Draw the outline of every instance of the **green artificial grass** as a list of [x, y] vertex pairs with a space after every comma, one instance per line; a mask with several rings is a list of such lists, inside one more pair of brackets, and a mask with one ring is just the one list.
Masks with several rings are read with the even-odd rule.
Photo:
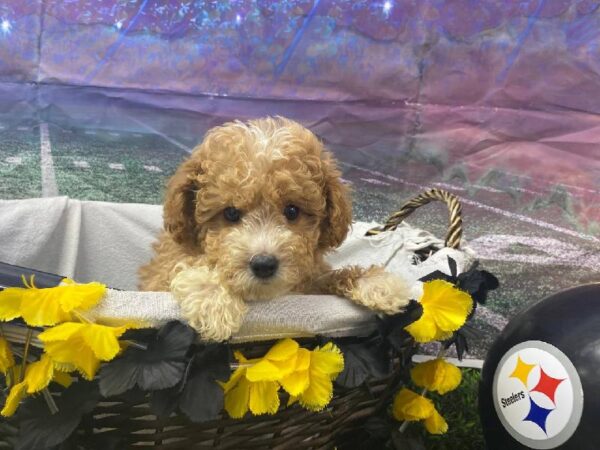
[[[166, 182], [187, 154], [157, 136], [131, 133], [114, 133], [102, 130], [92, 131], [93, 135], [77, 130], [64, 130], [50, 128], [50, 137], [58, 187], [60, 194], [84, 200], [162, 204], [163, 193]], [[109, 164], [120, 164], [120, 169], [110, 168]], [[86, 167], [76, 166], [82, 162], [86, 163]], [[144, 166], [155, 169], [147, 170]]]
[[418, 423], [411, 424], [406, 431], [412, 435], [421, 435], [427, 450], [483, 450], [485, 447], [478, 410], [478, 386], [480, 378], [480, 371], [475, 369], [462, 369], [463, 380], [459, 388], [442, 396], [431, 393], [427, 395], [434, 403], [439, 412], [446, 420], [449, 426], [448, 432], [443, 435], [432, 435], [427, 432], [422, 424]]
[[1, 128], [0, 133], [0, 168], [0, 199], [18, 199], [41, 196], [41, 176], [39, 130], [35, 129], [22, 130]]

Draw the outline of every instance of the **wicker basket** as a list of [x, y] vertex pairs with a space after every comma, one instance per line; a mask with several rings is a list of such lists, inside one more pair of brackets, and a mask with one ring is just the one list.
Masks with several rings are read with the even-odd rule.
[[[336, 386], [333, 399], [325, 410], [318, 413], [310, 412], [296, 405], [288, 407], [282, 406], [276, 415], [248, 416], [242, 420], [229, 418], [224, 412], [218, 420], [205, 423], [192, 423], [180, 414], [165, 419], [159, 419], [151, 413], [147, 399], [130, 400], [122, 398], [100, 403], [93, 415], [78, 431], [86, 435], [119, 437], [124, 447], [163, 449], [216, 448], [223, 449], [302, 449], [359, 448], [360, 444], [349, 433], [356, 424], [387, 407], [403, 379], [415, 349], [411, 348], [403, 355], [396, 355], [393, 373], [386, 378], [368, 382], [357, 388], [349, 389]], [[371, 235], [394, 229], [417, 208], [435, 200], [446, 202], [449, 209], [450, 224], [446, 239], [446, 246], [458, 249], [462, 233], [461, 205], [455, 196], [442, 190], [430, 189], [407, 203], [387, 220], [383, 227], [369, 231]], [[247, 356], [262, 356], [274, 342], [235, 344], [234, 349], [240, 350]], [[315, 345], [317, 341], [310, 339], [299, 340], [303, 346]], [[423, 259], [435, 249], [430, 249], [422, 254]], [[281, 404], [285, 405], [288, 399], [282, 398]]]
[[[287, 399], [282, 392], [281, 408], [275, 415], [247, 416], [243, 419], [231, 419], [223, 411], [217, 420], [203, 423], [193, 423], [182, 415], [173, 415], [167, 418], [159, 418], [151, 412], [148, 395], [141, 392], [137, 395], [127, 395], [100, 402], [92, 414], [85, 416], [76, 432], [83, 442], [102, 442], [107, 442], [106, 448], [120, 448], [187, 449], [198, 448], [242, 449], [299, 449], [362, 448], [354, 430], [358, 424], [389, 407], [392, 397], [406, 377], [416, 346], [411, 344], [402, 352], [389, 355], [393, 360], [393, 369], [390, 375], [382, 379], [370, 380], [355, 388], [335, 386], [333, 399], [326, 409], [317, 413], [306, 410], [297, 405], [286, 407]], [[450, 193], [432, 188], [408, 202], [380, 228], [370, 230], [366, 235], [372, 235], [395, 229], [401, 222], [417, 208], [434, 200], [446, 202], [450, 214], [450, 223], [445, 246], [458, 249], [462, 233], [461, 208], [457, 198]], [[232, 345], [232, 349], [241, 350], [246, 357], [261, 357], [274, 344], [267, 342], [238, 344]], [[318, 346], [318, 338], [297, 340], [304, 347]], [[430, 248], [418, 255], [422, 261], [438, 249]]]

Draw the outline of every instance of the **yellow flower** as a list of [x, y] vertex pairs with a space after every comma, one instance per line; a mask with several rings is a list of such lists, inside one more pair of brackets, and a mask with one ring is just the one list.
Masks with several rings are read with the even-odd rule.
[[104, 295], [106, 289], [105, 285], [96, 282], [85, 284], [77, 284], [72, 280], [66, 278], [61, 286], [39, 289], [34, 287], [24, 288], [8, 288], [0, 293], [0, 321], [9, 321], [19, 317], [23, 318], [26, 323], [31, 326], [49, 326], [68, 321], [73, 319], [72, 312], [77, 309], [83, 311], [95, 306]]
[[472, 299], [469, 294], [458, 289], [453, 284], [443, 280], [434, 280], [423, 283], [423, 294], [420, 301], [423, 310], [422, 317], [405, 328], [417, 342], [429, 342], [433, 340], [443, 340], [448, 338], [465, 323], [466, 319], [472, 308]]
[[54, 381], [66, 387], [70, 385], [72, 381], [70, 375], [56, 370], [53, 361], [47, 354], [43, 354], [40, 360], [27, 365], [24, 380], [12, 387], [4, 407], [0, 413], [4, 416], [9, 416], [13, 415], [22, 399], [28, 394], [33, 394], [42, 390], [47, 387], [50, 381]]
[[276, 343], [267, 353], [262, 359], [247, 361], [251, 366], [248, 367], [244, 375], [246, 380], [242, 380], [240, 389], [245, 389], [246, 381], [249, 385], [248, 406], [251, 412], [255, 415], [266, 414], [274, 414], [278, 411], [280, 404], [279, 393], [278, 395], [279, 385], [278, 381], [284, 376], [288, 375], [294, 369], [299, 345], [293, 339], [285, 339]]
[[241, 366], [235, 370], [230, 380], [226, 383], [222, 384], [224, 391], [224, 405], [225, 409], [232, 418], [241, 418], [250, 410], [253, 414], [258, 415], [267, 413], [271, 414], [275, 414], [279, 407], [280, 402], [278, 392], [279, 386], [277, 382], [273, 380], [262, 380], [260, 375], [265, 375], [266, 378], [273, 378], [267, 373], [257, 371], [252, 377], [255, 381], [248, 380], [247, 375], [248, 370], [253, 361], [258, 362], [261, 360], [246, 360], [241, 353], [235, 351], [235, 356]]
[[2, 416], [8, 417], [13, 415], [22, 399], [25, 397], [27, 388], [27, 382], [23, 381], [15, 385], [11, 388], [4, 407], [0, 412]]
[[278, 392], [279, 388], [279, 380], [288, 375], [294, 370], [299, 348], [298, 343], [291, 339], [285, 339], [276, 343], [263, 358], [248, 360], [240, 353], [236, 351], [235, 356], [241, 366], [235, 370], [229, 381], [222, 385], [225, 393], [225, 408], [231, 418], [241, 418], [250, 410], [254, 415], [266, 414], [274, 414], [278, 411], [280, 403]]
[[423, 387], [430, 391], [434, 391], [440, 394], [444, 394], [457, 388], [460, 384], [462, 377], [461, 371], [455, 366], [447, 362], [442, 358], [438, 358], [433, 360], [417, 364], [411, 370], [411, 377], [413, 382], [418, 386]]
[[266, 353], [264, 357], [259, 360], [251, 360], [258, 361], [248, 368], [246, 375], [249, 381], [257, 382], [258, 381], [276, 381], [289, 374], [294, 370], [299, 347], [298, 343], [293, 340], [288, 338], [279, 341]]
[[15, 363], [14, 358], [9, 345], [8, 341], [4, 338], [0, 336], [0, 370], [4, 375]]
[[416, 421], [425, 419], [431, 416], [435, 408], [432, 401], [406, 388], [402, 388], [394, 398], [393, 407], [393, 417], [400, 421]]
[[296, 342], [290, 339], [284, 339], [275, 344], [263, 358], [247, 360], [237, 351], [235, 355], [241, 366], [236, 369], [227, 383], [222, 384], [225, 394], [225, 409], [232, 418], [242, 418], [249, 410], [254, 414], [274, 414], [279, 409], [280, 401], [278, 393], [280, 385], [291, 395], [292, 402], [298, 400], [308, 409], [320, 410], [330, 401], [333, 389], [332, 381], [343, 368], [343, 358], [338, 348], [330, 343], [321, 348], [317, 348], [311, 352], [298, 346]]
[[43, 354], [40, 360], [27, 365], [24, 380], [27, 385], [27, 393], [32, 394], [38, 392], [47, 387], [51, 380], [54, 373], [54, 366], [51, 359], [47, 354]]
[[49, 385], [50, 381], [54, 381], [66, 387], [71, 384], [71, 376], [68, 374], [57, 370], [56, 365], [49, 355], [45, 353], [40, 359], [40, 360], [27, 365], [24, 380], [27, 385], [27, 394], [32, 394], [41, 391]]
[[55, 363], [55, 370], [52, 379], [52, 381], [57, 383], [61, 385], [66, 388], [67, 388], [72, 384], [73, 380], [70, 374], [66, 372], [60, 371], [59, 371], [57, 366]]
[[[250, 393], [250, 383], [246, 380], [245, 375], [246, 367], [239, 367], [234, 372], [229, 380], [225, 383], [220, 383], [224, 390], [224, 407], [231, 418], [241, 418], [247, 413]], [[236, 357], [240, 363], [246, 360], [236, 351]]]
[[295, 362], [295, 366], [292, 372], [282, 377], [280, 383], [285, 391], [292, 396], [298, 396], [308, 388], [310, 381], [309, 369], [311, 360], [311, 351], [301, 348], [298, 351]]
[[12, 320], [21, 316], [20, 310], [21, 302], [21, 298], [22, 288], [7, 288], [0, 292], [0, 320], [7, 321]]
[[[307, 373], [307, 387], [296, 397], [303, 407], [312, 411], [320, 411], [330, 402], [333, 394], [333, 381], [344, 368], [344, 360], [341, 351], [332, 343], [330, 342], [321, 348], [317, 347], [311, 352], [307, 370], [298, 370], [300, 380], [298, 380], [297, 387], [301, 385], [301, 374]], [[286, 380], [289, 390], [284, 387], [293, 397], [290, 398], [291, 402], [295, 401], [294, 395], [291, 391], [293, 384]], [[303, 360], [302, 367], [307, 364]]]
[[5, 385], [8, 386], [12, 386], [18, 383], [21, 379], [22, 368], [21, 365], [16, 364], [9, 368], [5, 374]]
[[392, 412], [394, 417], [400, 421], [418, 421], [423, 420], [426, 428], [431, 434], [442, 434], [446, 432], [449, 427], [443, 417], [436, 410], [431, 400], [408, 389], [402, 388], [398, 393], [394, 399]]
[[448, 429], [448, 425], [444, 418], [439, 414], [437, 410], [434, 409], [432, 415], [425, 419], [424, 422], [425, 427], [429, 433], [434, 434], [442, 434], [446, 433]]
[[126, 330], [127, 326], [117, 327], [111, 327], [102, 325], [77, 323], [68, 322], [46, 330], [37, 337], [43, 342], [46, 353], [51, 357], [56, 367], [66, 372], [76, 368], [88, 381], [93, 379], [101, 361], [110, 361], [120, 352], [121, 348], [118, 339]]

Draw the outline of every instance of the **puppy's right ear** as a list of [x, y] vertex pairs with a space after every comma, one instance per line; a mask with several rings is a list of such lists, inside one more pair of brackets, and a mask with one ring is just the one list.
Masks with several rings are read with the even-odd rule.
[[196, 244], [198, 229], [195, 219], [195, 198], [198, 187], [196, 183], [197, 176], [201, 173], [200, 163], [191, 157], [181, 165], [169, 181], [167, 187], [163, 211], [164, 225], [165, 230], [170, 234], [177, 243], [187, 245], [192, 245]]

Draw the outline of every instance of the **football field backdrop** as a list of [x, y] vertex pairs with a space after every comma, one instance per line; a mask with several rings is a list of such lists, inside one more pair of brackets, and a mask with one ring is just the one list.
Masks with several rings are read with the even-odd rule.
[[[232, 120], [280, 114], [299, 121], [317, 133], [339, 160], [345, 180], [352, 185], [355, 220], [380, 222], [406, 200], [427, 188], [440, 187], [458, 195], [463, 202], [464, 236], [486, 269], [498, 275], [501, 285], [475, 319], [483, 337], [470, 356], [483, 357], [487, 346], [517, 311], [557, 290], [600, 279], [600, 10], [598, 1], [406, 1], [293, 0], [277, 1], [205, 1], [9, 0], [0, 4], [0, 199], [57, 196], [112, 202], [162, 203], [165, 182], [210, 127]], [[408, 221], [442, 237], [448, 221], [444, 205], [427, 205]]]

